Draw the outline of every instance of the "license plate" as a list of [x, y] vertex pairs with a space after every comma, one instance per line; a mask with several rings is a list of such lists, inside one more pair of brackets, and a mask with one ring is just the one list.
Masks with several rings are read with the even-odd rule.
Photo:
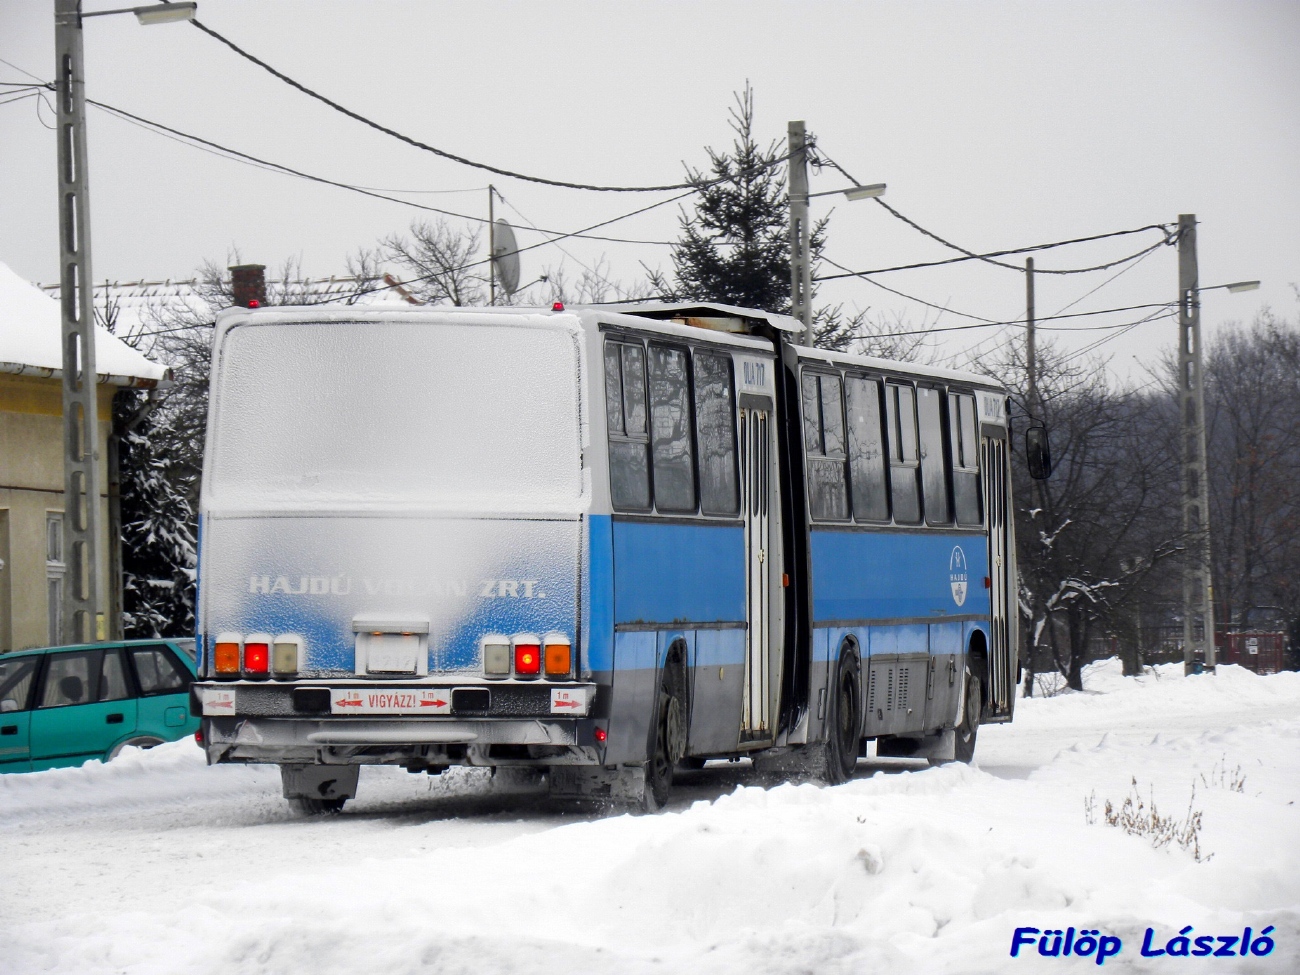
[[331, 714], [450, 714], [451, 690], [417, 689], [331, 689]]
[[416, 674], [418, 667], [418, 662], [421, 640], [419, 636], [412, 634], [393, 634], [385, 633], [370, 636], [367, 648], [367, 671], [373, 673]]

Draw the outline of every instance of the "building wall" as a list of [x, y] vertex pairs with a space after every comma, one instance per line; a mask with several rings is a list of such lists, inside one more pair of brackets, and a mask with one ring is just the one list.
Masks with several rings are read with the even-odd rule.
[[[5, 562], [0, 574], [0, 652], [48, 645], [47, 514], [64, 511], [61, 380], [0, 374], [0, 558]], [[100, 443], [99, 473], [101, 490], [98, 553], [103, 583], [108, 586], [107, 438], [110, 430], [112, 398], [118, 387], [103, 385], [98, 388]], [[107, 606], [107, 593], [101, 593], [101, 602]]]

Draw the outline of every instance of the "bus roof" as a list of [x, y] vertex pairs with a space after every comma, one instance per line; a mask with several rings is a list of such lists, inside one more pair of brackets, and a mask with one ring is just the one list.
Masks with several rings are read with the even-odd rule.
[[848, 353], [798, 346], [793, 346], [801, 359], [827, 362], [827, 364], [857, 366], [880, 372], [905, 375], [911, 378], [929, 378], [955, 382], [984, 389], [1005, 392], [1005, 387], [991, 378], [974, 373], [911, 362], [898, 361]]

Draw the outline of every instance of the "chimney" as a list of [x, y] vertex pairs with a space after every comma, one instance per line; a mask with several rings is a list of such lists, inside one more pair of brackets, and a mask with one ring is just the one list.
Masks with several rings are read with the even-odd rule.
[[233, 301], [236, 306], [257, 307], [266, 304], [265, 266], [258, 264], [230, 266]]

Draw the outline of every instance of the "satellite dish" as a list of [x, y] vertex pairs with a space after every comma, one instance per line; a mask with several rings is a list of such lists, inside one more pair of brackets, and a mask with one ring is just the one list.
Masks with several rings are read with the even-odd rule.
[[505, 220], [499, 218], [494, 224], [494, 240], [492, 261], [498, 281], [507, 295], [512, 295], [518, 289], [520, 265], [517, 246], [513, 230]]

